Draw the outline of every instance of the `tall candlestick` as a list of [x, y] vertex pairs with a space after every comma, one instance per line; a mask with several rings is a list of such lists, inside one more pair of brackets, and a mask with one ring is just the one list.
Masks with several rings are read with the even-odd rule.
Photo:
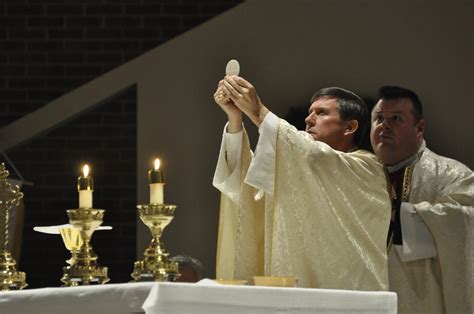
[[93, 179], [89, 174], [89, 167], [87, 164], [83, 166], [83, 175], [81, 175], [78, 179], [77, 188], [78, 186], [79, 198], [79, 208], [92, 208], [92, 195], [94, 187], [93, 180]]
[[154, 165], [154, 169], [149, 170], [148, 175], [149, 184], [150, 188], [150, 204], [163, 204], [163, 189], [164, 183], [162, 170], [161, 172], [160, 167], [160, 159], [155, 159]]

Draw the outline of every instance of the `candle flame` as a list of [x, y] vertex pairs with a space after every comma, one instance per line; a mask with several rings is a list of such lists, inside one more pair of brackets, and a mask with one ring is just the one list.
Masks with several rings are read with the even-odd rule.
[[88, 165], [86, 163], [83, 167], [83, 173], [84, 177], [87, 177], [89, 173], [89, 169], [90, 170]]
[[154, 164], [154, 168], [155, 170], [159, 170], [160, 166], [160, 161], [157, 157], [157, 159], [155, 159]]

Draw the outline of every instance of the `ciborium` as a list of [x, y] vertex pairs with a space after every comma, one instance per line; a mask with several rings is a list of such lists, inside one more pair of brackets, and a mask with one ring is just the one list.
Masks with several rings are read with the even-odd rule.
[[72, 286], [96, 284], [104, 284], [109, 281], [107, 267], [100, 266], [97, 262], [98, 258], [94, 252], [90, 242], [93, 232], [103, 223], [104, 210], [100, 209], [86, 208], [81, 208], [77, 209], [71, 209], [67, 210], [69, 222], [76, 231], [60, 230], [64, 241], [71, 254], [71, 258], [66, 262], [70, 265], [63, 268], [63, 276], [60, 280], [67, 286]]
[[16, 263], [8, 250], [9, 234], [9, 212], [13, 206], [19, 206], [19, 201], [23, 198], [23, 194], [19, 190], [19, 186], [13, 186], [6, 181], [9, 174], [4, 165], [3, 162], [0, 166], [0, 206], [1, 216], [0, 229], [3, 236], [3, 241], [0, 242], [0, 290], [5, 291], [22, 289], [27, 286], [26, 281], [26, 274], [23, 272], [16, 271]]
[[142, 281], [174, 281], [179, 275], [178, 263], [170, 261], [168, 257], [169, 253], [168, 254], [160, 240], [163, 231], [168, 224], [172, 221], [174, 212], [177, 206], [164, 204], [154, 204], [139, 205], [137, 206], [140, 218], [145, 225], [149, 228], [152, 235], [152, 239], [148, 247], [144, 253], [144, 259], [134, 263], [134, 270], [131, 276], [135, 282]]

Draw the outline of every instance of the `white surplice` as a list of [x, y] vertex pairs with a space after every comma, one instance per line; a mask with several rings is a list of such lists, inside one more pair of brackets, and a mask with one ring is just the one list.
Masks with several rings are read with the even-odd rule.
[[[474, 245], [473, 241], [474, 219], [474, 174], [469, 168], [455, 160], [440, 156], [425, 148], [420, 158], [414, 165], [413, 175], [411, 181], [409, 200], [414, 212], [401, 212], [402, 231], [404, 242], [406, 237], [406, 232], [415, 231], [408, 237], [413, 238], [419, 237], [419, 242], [429, 243], [409, 255], [429, 256], [426, 258], [413, 257], [407, 258], [392, 248], [389, 254], [389, 268], [390, 290], [397, 292], [399, 301], [399, 313], [473, 313], [473, 279]], [[421, 223], [429, 232], [434, 240], [436, 248], [431, 248], [425, 231], [413, 225]], [[404, 216], [412, 216], [412, 224], [404, 224]], [[417, 249], [407, 247], [404, 251]]]

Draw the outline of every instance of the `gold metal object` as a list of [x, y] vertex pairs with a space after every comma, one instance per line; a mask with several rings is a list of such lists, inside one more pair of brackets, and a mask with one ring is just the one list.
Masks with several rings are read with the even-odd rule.
[[92, 191], [94, 190], [94, 186], [93, 179], [91, 176], [83, 177], [85, 176], [81, 176], [79, 177], [78, 178], [78, 182], [77, 187], [78, 191], [88, 190]]
[[265, 276], [254, 276], [253, 278], [255, 286], [264, 286], [285, 287], [296, 287], [298, 282], [298, 278], [296, 277], [285, 277]]
[[63, 268], [63, 276], [60, 280], [67, 286], [74, 286], [96, 284], [104, 284], [109, 281], [107, 267], [99, 266], [97, 262], [98, 256], [94, 253], [90, 244], [90, 240], [94, 231], [99, 227], [103, 220], [104, 210], [101, 209], [83, 208], [67, 210], [69, 221], [73, 228], [65, 228], [59, 229], [66, 247], [71, 253], [71, 259], [65, 261], [70, 265]]
[[401, 198], [402, 202], [409, 202], [409, 198], [411, 189], [411, 180], [413, 172], [414, 166], [415, 165], [412, 165], [405, 168], [403, 182], [402, 194]]
[[64, 228], [60, 228], [59, 231], [62, 237], [64, 243], [66, 247], [69, 251], [76, 251], [81, 247], [83, 243], [82, 239], [78, 230], [72, 227], [66, 227]]
[[158, 170], [153, 169], [148, 171], [148, 180], [150, 184], [163, 183], [164, 183], [163, 173], [162, 171], [158, 169]]
[[148, 175], [148, 180], [150, 184], [163, 183], [164, 183], [163, 172], [160, 168], [161, 164], [160, 159], [155, 159], [154, 164], [154, 168], [149, 170]]
[[9, 218], [9, 212], [13, 206], [18, 206], [19, 202], [23, 197], [23, 193], [20, 192], [18, 186], [13, 186], [6, 181], [9, 174], [3, 163], [0, 166], [0, 213], [1, 217], [0, 228], [1, 233], [3, 236], [3, 240], [0, 244], [0, 290], [5, 291], [22, 289], [27, 286], [26, 281], [26, 274], [23, 272], [16, 271], [16, 263], [7, 249], [9, 238], [8, 222]]
[[135, 262], [134, 270], [131, 276], [135, 282], [144, 281], [173, 281], [180, 276], [177, 262], [171, 262], [168, 258], [168, 254], [160, 241], [160, 238], [164, 229], [171, 221], [175, 210], [177, 206], [173, 205], [159, 204], [137, 205], [140, 218], [143, 222], [150, 230], [152, 235], [152, 239], [149, 246], [145, 251], [143, 260]]
[[[414, 168], [414, 165], [409, 165], [411, 166], [406, 167], [404, 171], [404, 175], [403, 179], [401, 201], [404, 202], [409, 202], [410, 193], [411, 189], [411, 184], [412, 176]], [[384, 167], [385, 177], [386, 175], [387, 186], [388, 192], [392, 201], [394, 197], [396, 194], [391, 186], [390, 179], [389, 181], [388, 171], [386, 167]], [[391, 252], [390, 251], [393, 245], [393, 232], [392, 232], [388, 241], [387, 248], [387, 252]]]
[[220, 284], [229, 285], [247, 285], [248, 281], [246, 280], [235, 280], [228, 279], [230, 280], [222, 279], [215, 279], [214, 281]]
[[86, 163], [83, 168], [83, 173], [82, 175], [78, 177], [77, 186], [78, 191], [82, 191], [87, 190], [93, 191], [94, 189], [94, 184], [93, 179], [89, 174], [89, 167]]

